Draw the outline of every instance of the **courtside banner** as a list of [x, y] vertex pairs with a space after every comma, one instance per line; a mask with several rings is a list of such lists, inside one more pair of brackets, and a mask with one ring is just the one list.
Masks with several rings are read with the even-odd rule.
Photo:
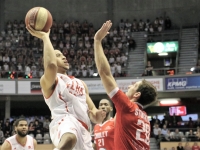
[[186, 76], [184, 77], [175, 77], [165, 78], [165, 90], [172, 91], [179, 90], [177, 91], [188, 90], [186, 91], [191, 90], [199, 90], [200, 88], [200, 76], [192, 76], [188, 77]]
[[[137, 82], [137, 81], [141, 81], [143, 79], [125, 79], [123, 80], [117, 80], [117, 82], [119, 89], [123, 91], [127, 91], [128, 90], [128, 86], [133, 84]], [[163, 91], [163, 79], [161, 78], [154, 78], [150, 79], [144, 79], [152, 83], [157, 89], [157, 91]]]
[[15, 88], [16, 82], [14, 81], [0, 81], [0, 94], [16, 94], [16, 86]]
[[101, 81], [102, 80], [94, 80], [92, 81], [86, 80], [83, 82], [85, 82], [88, 88], [89, 94], [91, 94], [96, 93], [94, 94], [99, 93], [106, 94], [105, 88], [104, 87]]
[[42, 94], [41, 90], [40, 83], [39, 81], [18, 81], [18, 94]]

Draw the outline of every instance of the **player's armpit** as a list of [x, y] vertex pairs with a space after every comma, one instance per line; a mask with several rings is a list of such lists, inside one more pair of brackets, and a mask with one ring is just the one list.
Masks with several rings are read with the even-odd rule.
[[1, 145], [1, 150], [11, 150], [11, 146], [9, 142], [5, 141], [4, 142], [2, 146]]
[[43, 75], [40, 80], [40, 84], [42, 91], [43, 89], [43, 94], [45, 97], [46, 98], [50, 97], [50, 96], [54, 90], [57, 84], [58, 80], [55, 76], [55, 78], [53, 83], [49, 82], [48, 81], [45, 77], [44, 75]]

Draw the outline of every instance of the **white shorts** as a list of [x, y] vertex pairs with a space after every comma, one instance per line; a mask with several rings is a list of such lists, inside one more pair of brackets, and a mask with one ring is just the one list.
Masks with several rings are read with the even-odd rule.
[[71, 115], [66, 115], [66, 116], [56, 121], [52, 121], [49, 127], [50, 127], [50, 136], [53, 143], [55, 147], [57, 147], [60, 141], [63, 134], [68, 133], [72, 133], [76, 136], [77, 140], [75, 147], [74, 146], [73, 150], [93, 150], [91, 139], [91, 135], [90, 134], [76, 118]]

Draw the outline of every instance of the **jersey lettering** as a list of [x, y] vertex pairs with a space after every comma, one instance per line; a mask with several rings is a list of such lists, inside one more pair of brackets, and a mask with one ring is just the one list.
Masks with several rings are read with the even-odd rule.
[[104, 139], [102, 138], [103, 139], [98, 139], [98, 145], [99, 147], [104, 146]]
[[[142, 120], [138, 119], [137, 125], [142, 126], [142, 128], [141, 129], [137, 129], [136, 134], [136, 140], [142, 141], [143, 142], [147, 144], [148, 146], [150, 141], [149, 139], [150, 137], [150, 128], [149, 124], [146, 123]], [[141, 134], [144, 134], [145, 136], [145, 138], [141, 138]]]

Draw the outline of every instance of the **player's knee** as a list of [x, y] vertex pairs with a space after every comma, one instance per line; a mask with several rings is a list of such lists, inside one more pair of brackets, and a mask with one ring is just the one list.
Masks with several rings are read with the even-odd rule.
[[74, 147], [77, 141], [76, 136], [74, 134], [70, 133], [65, 133], [62, 137], [58, 147], [59, 147], [59, 150], [72, 150]]

